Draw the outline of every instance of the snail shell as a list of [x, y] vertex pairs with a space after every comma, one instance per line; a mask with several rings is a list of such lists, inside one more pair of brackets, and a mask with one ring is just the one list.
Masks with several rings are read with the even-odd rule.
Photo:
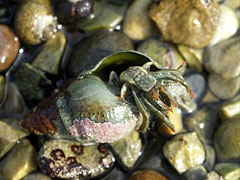
[[56, 31], [56, 21], [53, 15], [51, 7], [49, 0], [23, 0], [20, 5], [17, 11], [16, 12], [14, 22], [14, 26], [16, 33], [22, 42], [33, 45], [36, 45], [51, 38]]

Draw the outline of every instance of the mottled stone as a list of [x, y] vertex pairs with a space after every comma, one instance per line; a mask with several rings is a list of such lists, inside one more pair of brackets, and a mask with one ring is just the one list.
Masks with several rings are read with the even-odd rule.
[[19, 45], [20, 47], [19, 41], [15, 34], [13, 34], [11, 30], [8, 26], [0, 24], [0, 72], [5, 70], [8, 69], [15, 59], [18, 53]]
[[175, 42], [173, 43], [186, 45], [195, 48], [202, 48], [207, 45], [213, 36], [216, 30], [219, 20], [221, 12], [219, 6], [213, 1], [191, 0], [164, 0], [154, 4], [151, 8], [149, 13], [150, 17], [154, 20], [161, 31], [165, 40]]
[[23, 180], [50, 180], [52, 179], [48, 176], [47, 176], [44, 174], [40, 172], [34, 172], [30, 174], [29, 174], [22, 179]]
[[130, 50], [134, 49], [131, 40], [125, 35], [119, 32], [114, 32], [102, 31], [94, 34], [84, 39], [76, 46], [71, 55], [68, 66], [68, 74], [72, 77], [76, 77], [81, 71], [86, 70], [92, 69], [101, 59], [117, 51]]
[[236, 12], [234, 12], [234, 10], [223, 4], [220, 5], [221, 14], [218, 26], [217, 27], [216, 31], [214, 35], [209, 44], [211, 46], [220, 42], [226, 39], [228, 39], [236, 33], [239, 27], [239, 20], [237, 16]]
[[214, 129], [216, 128], [218, 121], [218, 104], [216, 103], [206, 103], [201, 105], [198, 110], [194, 112], [189, 116], [185, 118], [184, 122], [189, 131], [193, 131], [197, 132], [201, 140], [204, 140], [211, 141], [213, 136]]
[[197, 165], [199, 165], [203, 163], [205, 159], [205, 151], [203, 146], [197, 135], [197, 133], [193, 132], [189, 133], [186, 133], [175, 136], [173, 139], [164, 144], [163, 149], [163, 153], [164, 155], [167, 159], [174, 167], [177, 171], [181, 174], [185, 172], [189, 169]]
[[137, 40], [142, 40], [147, 38], [151, 36], [154, 28], [153, 23], [150, 19], [148, 15], [148, 10], [152, 2], [152, 0], [135, 0], [130, 6], [127, 11], [125, 17], [123, 24], [123, 31], [126, 35], [132, 39]]
[[129, 180], [167, 180], [167, 178], [162, 174], [156, 171], [148, 169], [144, 169], [142, 170], [138, 170], [133, 173], [130, 177]]
[[24, 108], [23, 102], [20, 94], [16, 86], [13, 82], [9, 83], [8, 82], [7, 87], [6, 98], [3, 104], [2, 108], [6, 113], [21, 114], [23, 112]]
[[238, 95], [232, 99], [222, 104], [221, 105], [219, 109], [219, 112], [222, 120], [226, 120], [231, 119], [236, 117], [240, 117], [240, 94]]
[[15, 77], [16, 83], [19, 89], [25, 100], [29, 101], [33, 100], [37, 100], [39, 101], [44, 99], [46, 95], [46, 91], [48, 87], [48, 90], [51, 86], [51, 81], [47, 78], [43, 72], [35, 68], [29, 64], [27, 63], [22, 63], [17, 69], [15, 73]]
[[85, 178], [92, 178], [104, 173], [111, 169], [113, 165], [115, 160], [111, 152], [102, 145], [97, 144], [95, 145], [91, 145], [85, 146], [81, 145], [78, 141], [60, 140], [50, 140], [45, 143], [40, 150], [38, 157], [39, 165], [42, 171], [54, 178], [66, 178], [70, 179]]
[[187, 180], [202, 180], [206, 177], [207, 173], [207, 172], [204, 166], [196, 166], [192, 168], [187, 171], [184, 175], [186, 179]]
[[142, 146], [142, 142], [139, 136], [139, 133], [135, 131], [133, 131], [133, 132], [126, 136], [126, 137], [119, 140], [113, 143], [111, 143], [111, 145], [113, 149], [119, 158], [121, 164], [122, 164], [128, 168], [129, 168], [133, 167], [135, 163], [141, 154]]
[[20, 139], [28, 135], [28, 133], [24, 132], [19, 126], [19, 120], [17, 119], [0, 119], [0, 158], [6, 154], [17, 142]]
[[142, 52], [150, 57], [164, 67], [171, 68], [175, 69], [181, 66], [184, 62], [183, 58], [182, 57], [178, 52], [175, 47], [171, 44], [163, 41], [160, 41], [156, 39], [149, 39], [140, 44], [140, 46], [136, 49], [141, 52]]
[[224, 79], [219, 76], [214, 74], [210, 74], [208, 78], [208, 85], [212, 93], [219, 98], [225, 100], [229, 99], [235, 96], [238, 92], [240, 88], [240, 76], [237, 77], [233, 79]]
[[92, 17], [91, 15], [87, 18], [83, 20], [84, 19], [78, 21], [77, 23], [77, 27], [87, 32], [91, 31], [95, 31], [105, 29], [111, 30], [115, 28], [123, 19], [124, 17], [124, 13], [127, 7], [127, 2], [113, 3], [106, 1], [95, 1], [94, 4], [94, 11]]
[[157, 130], [159, 134], [166, 136], [171, 136], [177, 134], [183, 130], [183, 124], [181, 114], [181, 110], [177, 108], [172, 108], [172, 113], [171, 111], [167, 111], [167, 115], [169, 120], [174, 126], [175, 131], [172, 131], [165, 123], [164, 124], [162, 120], [158, 120], [157, 123]]
[[33, 61], [32, 66], [47, 72], [51, 74], [57, 75], [59, 71], [59, 68], [61, 60], [62, 54], [63, 54], [66, 42], [66, 38], [63, 32], [57, 32], [55, 36], [51, 39], [46, 42], [43, 48], [37, 56]]
[[187, 63], [187, 64], [190, 68], [194, 69], [199, 72], [202, 72], [203, 68], [202, 63], [203, 65], [203, 49], [199, 49], [191, 48], [187, 46], [182, 45], [178, 45], [177, 47], [181, 54], [184, 58], [184, 59]]
[[17, 144], [16, 144], [9, 154], [0, 162], [0, 168], [1, 166], [0, 173], [0, 177], [1, 177], [5, 180], [19, 180], [37, 168], [37, 165], [35, 159], [36, 152], [34, 148], [27, 139], [23, 139]]
[[222, 176], [224, 180], [239, 180], [240, 178], [240, 165], [239, 163], [233, 164], [235, 163], [218, 163], [220, 164], [216, 164], [215, 168], [215, 172], [216, 171]]
[[238, 118], [236, 119], [234, 119], [223, 122], [219, 128], [216, 131], [214, 138], [214, 144], [217, 155], [220, 160], [228, 160], [232, 159], [239, 160], [240, 158], [240, 119]]
[[225, 41], [223, 41], [214, 46], [210, 47], [207, 51], [205, 55], [204, 61], [204, 65], [207, 70], [212, 73], [218, 74], [220, 76], [225, 79], [232, 79], [237, 77], [240, 73], [240, 50], [239, 52], [240, 46], [240, 37], [236, 37]]

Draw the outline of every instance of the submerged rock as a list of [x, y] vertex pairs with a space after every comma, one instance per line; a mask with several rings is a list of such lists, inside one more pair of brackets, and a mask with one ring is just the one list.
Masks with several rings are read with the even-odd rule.
[[150, 169], [145, 169], [141, 170], [138, 170], [133, 173], [130, 177], [129, 180], [167, 180], [167, 178], [165, 176], [158, 172]]

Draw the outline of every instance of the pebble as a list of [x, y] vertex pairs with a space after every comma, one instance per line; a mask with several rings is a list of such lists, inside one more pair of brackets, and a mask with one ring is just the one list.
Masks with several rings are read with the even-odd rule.
[[33, 61], [32, 66], [34, 66], [34, 67], [47, 72], [51, 74], [57, 75], [59, 71], [59, 67], [61, 62], [61, 58], [64, 51], [65, 46], [66, 42], [66, 38], [63, 32], [57, 32], [54, 38], [48, 40], [45, 44], [43, 48], [37, 56]]
[[220, 99], [225, 100], [229, 99], [235, 96], [238, 92], [240, 88], [240, 76], [233, 79], [223, 79], [222, 77], [215, 74], [210, 74], [208, 78], [208, 85], [211, 91], [216, 97]]
[[130, 177], [129, 180], [167, 180], [167, 178], [165, 176], [158, 172], [150, 169], [145, 169], [141, 170], [138, 170], [133, 173]]
[[12, 119], [8, 118], [10, 119], [0, 119], [0, 158], [4, 156], [17, 142], [20, 139], [28, 135], [28, 133], [24, 132], [19, 126], [19, 120], [17, 119]]
[[130, 6], [127, 11], [125, 17], [123, 24], [123, 32], [129, 37], [134, 40], [143, 40], [149, 37], [153, 34], [154, 26], [153, 22], [151, 20], [148, 15], [148, 10], [151, 4], [152, 4], [152, 0], [135, 0]]
[[225, 180], [220, 176], [219, 176], [217, 172], [213, 171], [212, 171], [208, 173], [204, 180]]
[[231, 163], [217, 163], [215, 167], [215, 171], [216, 171], [222, 176], [224, 180], [239, 180], [240, 178], [240, 164], [238, 163], [239, 164]]
[[150, 57], [155, 61], [159, 63], [161, 66], [173, 69], [176, 69], [181, 66], [184, 62], [183, 58], [182, 57], [178, 52], [176, 48], [171, 44], [166, 42], [155, 39], [148, 39], [146, 40], [138, 46], [137, 50], [141, 52], [142, 52]]
[[239, 162], [240, 156], [240, 119], [238, 118], [236, 119], [234, 119], [223, 122], [218, 128], [215, 133], [214, 138], [214, 146], [219, 160], [238, 160]]
[[184, 175], [186, 179], [187, 180], [202, 180], [206, 177], [207, 173], [207, 172], [204, 166], [196, 166], [192, 168], [187, 171]]
[[18, 53], [19, 45], [20, 47], [19, 41], [15, 34], [13, 34], [11, 30], [8, 26], [0, 24], [0, 72], [4, 71], [9, 68], [15, 59]]
[[199, 165], [203, 163], [205, 159], [205, 152], [204, 147], [200, 140], [195, 132], [189, 132], [191, 133], [186, 133], [177, 135], [171, 140], [166, 142], [163, 147], [163, 153], [164, 155], [171, 164], [178, 172], [180, 174], [184, 173], [185, 172], [191, 168], [197, 165]]
[[5, 80], [4, 76], [0, 75], [0, 105], [2, 100], [3, 100], [5, 87]]
[[213, 73], [217, 74], [223, 78], [226, 79], [231, 79], [235, 78], [240, 75], [240, 37], [236, 37], [228, 40], [223, 41], [213, 46], [208, 49], [207, 50], [205, 54], [204, 63], [205, 68], [211, 73]]
[[0, 162], [0, 168], [1, 166], [0, 173], [0, 178], [1, 176], [3, 180], [19, 180], [31, 172], [37, 169], [37, 164], [35, 160], [36, 152], [34, 148], [27, 139], [21, 139], [18, 144], [16, 144], [9, 154], [2, 160]]
[[210, 142], [211, 141], [213, 136], [214, 130], [217, 126], [218, 122], [218, 107], [219, 107], [218, 103], [205, 103], [201, 105], [198, 110], [194, 111], [194, 112], [184, 119], [184, 123], [189, 131], [196, 131], [199, 136], [201, 140]]
[[51, 178], [47, 176], [40, 172], [33, 172], [35, 173], [31, 173], [24, 177], [22, 180], [51, 180]]
[[120, 164], [122, 164], [128, 168], [132, 168], [138, 159], [141, 154], [142, 146], [142, 142], [140, 138], [139, 133], [135, 131], [133, 131], [133, 132], [126, 136], [126, 137], [119, 140], [115, 142], [111, 143], [112, 148], [119, 158], [120, 162]]

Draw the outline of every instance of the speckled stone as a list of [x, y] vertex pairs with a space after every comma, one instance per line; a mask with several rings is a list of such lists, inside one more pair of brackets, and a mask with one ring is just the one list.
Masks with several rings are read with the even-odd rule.
[[217, 172], [213, 171], [212, 171], [208, 173], [204, 180], [224, 180], [222, 176], [221, 178], [220, 174], [219, 176]]
[[20, 46], [18, 38], [12, 32], [8, 26], [0, 24], [0, 72], [5, 70], [8, 69], [15, 59], [18, 53], [19, 46]]
[[112, 154], [107, 148], [102, 145], [97, 144], [95, 145], [91, 145], [85, 146], [81, 145], [79, 141], [61, 140], [51, 140], [46, 142], [42, 147], [39, 152], [38, 158], [39, 166], [43, 172], [49, 175], [54, 178], [65, 178], [69, 179], [86, 178], [92, 178], [104, 173], [110, 170], [114, 163], [115, 159]]
[[229, 99], [235, 96], [239, 90], [240, 88], [240, 76], [237, 77], [233, 79], [224, 79], [220, 76], [214, 74], [210, 74], [210, 75], [208, 78], [208, 85], [212, 93], [219, 98], [225, 100]]
[[172, 165], [177, 170], [179, 174], [181, 174], [185, 172], [189, 169], [197, 165], [199, 165], [203, 163], [205, 159], [205, 151], [203, 146], [197, 135], [197, 133], [193, 132], [189, 133], [186, 133], [178, 135], [177, 135], [171, 140], [165, 143], [163, 147], [163, 154]]
[[231, 79], [235, 78], [240, 75], [240, 37], [236, 37], [225, 41], [223, 41], [214, 46], [210, 47], [207, 51], [204, 60], [204, 65], [207, 70], [212, 73], [218, 74], [220, 76], [225, 79]]

